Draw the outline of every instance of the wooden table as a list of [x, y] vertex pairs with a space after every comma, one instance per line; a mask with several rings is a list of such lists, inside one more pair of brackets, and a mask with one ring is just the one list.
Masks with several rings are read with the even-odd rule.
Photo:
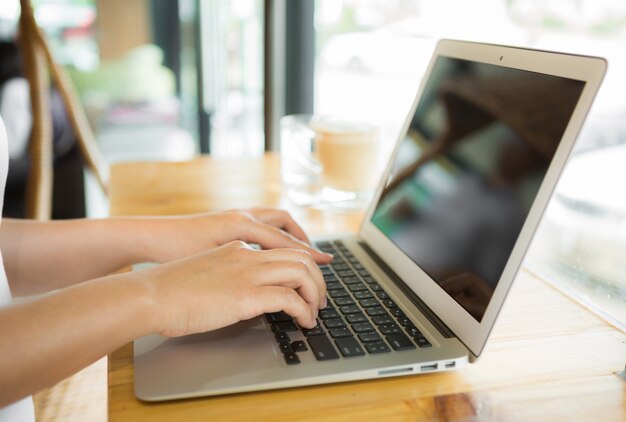
[[[110, 420], [270, 420], [274, 421], [317, 420], [512, 420], [526, 421], [543, 420], [607, 420], [626, 421], [626, 381], [618, 375], [626, 363], [626, 334], [611, 325], [524, 269], [518, 277], [483, 355], [477, 363], [456, 372], [421, 375], [302, 388], [151, 404], [142, 403], [134, 397], [132, 343], [111, 354], [109, 362], [108, 412]], [[318, 234], [357, 231], [362, 213], [342, 214], [295, 208], [283, 197], [278, 174], [278, 160], [273, 154], [262, 159], [217, 161], [206, 157], [184, 163], [126, 163], [113, 166], [111, 176], [111, 215], [173, 214], [258, 206], [280, 206], [288, 208], [311, 234]]]

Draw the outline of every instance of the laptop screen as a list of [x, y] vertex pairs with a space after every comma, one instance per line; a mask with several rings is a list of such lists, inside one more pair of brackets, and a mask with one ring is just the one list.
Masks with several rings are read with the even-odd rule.
[[405, 138], [396, 149], [393, 166], [388, 181], [372, 216], [372, 223], [417, 264], [449, 295], [477, 320], [481, 321], [540, 186], [584, 87], [585, 82], [521, 70], [445, 57], [438, 57], [411, 121]]

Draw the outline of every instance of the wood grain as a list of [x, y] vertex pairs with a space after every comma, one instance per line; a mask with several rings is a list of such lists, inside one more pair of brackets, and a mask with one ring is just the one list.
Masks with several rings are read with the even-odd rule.
[[[626, 421], [626, 384], [615, 374], [623, 369], [626, 358], [626, 335], [576, 303], [531, 273], [523, 270], [518, 276], [484, 353], [478, 362], [458, 371], [235, 395], [152, 404], [141, 403], [133, 395], [132, 343], [111, 354], [109, 362], [109, 417], [111, 421], [126, 420], [270, 420], [274, 421], [313, 420], [382, 420], [386, 421], [423, 420], [463, 421], [472, 420], [581, 420]], [[314, 234], [356, 231], [361, 220], [361, 214], [331, 214], [292, 207], [283, 196], [278, 175], [278, 162], [276, 156], [268, 155], [262, 159], [224, 162], [206, 158], [183, 163], [130, 163], [113, 166], [111, 177], [111, 211], [113, 215], [170, 214], [256, 206], [282, 206], [290, 209], [305, 228]]]

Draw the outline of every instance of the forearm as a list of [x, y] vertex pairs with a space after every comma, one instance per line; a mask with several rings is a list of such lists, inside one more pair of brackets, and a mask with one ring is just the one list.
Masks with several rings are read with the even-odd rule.
[[4, 219], [0, 227], [0, 243], [8, 279], [14, 295], [23, 295], [48, 291], [71, 285], [79, 282], [104, 276], [131, 264], [150, 259], [148, 251], [151, 240], [149, 219], [129, 219], [74, 220], [47, 222], [40, 222]]
[[171, 217], [152, 217], [40, 222], [17, 220], [3, 220], [0, 229], [0, 244], [11, 289], [14, 296], [48, 291], [106, 275], [120, 268], [139, 262], [167, 262], [197, 254], [235, 240], [257, 243], [266, 249], [281, 248], [294, 248], [308, 251], [318, 263], [328, 263], [333, 258], [310, 247], [305, 233], [286, 212], [272, 209], [255, 209], [248, 212], [230, 212]]
[[153, 294], [139, 275], [128, 273], [80, 284], [42, 297], [33, 301], [0, 309], [0, 407], [24, 397], [61, 380], [135, 338], [157, 331], [153, 311]]

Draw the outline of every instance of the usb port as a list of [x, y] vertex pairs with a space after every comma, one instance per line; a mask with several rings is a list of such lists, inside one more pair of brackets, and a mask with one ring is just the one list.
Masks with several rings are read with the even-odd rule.
[[436, 362], [435, 364], [423, 365], [419, 368], [422, 372], [431, 371], [437, 370], [438, 366], [438, 365]]
[[445, 368], [448, 369], [454, 368], [456, 366], [456, 362], [454, 361], [450, 362], [449, 362], [445, 364]]

